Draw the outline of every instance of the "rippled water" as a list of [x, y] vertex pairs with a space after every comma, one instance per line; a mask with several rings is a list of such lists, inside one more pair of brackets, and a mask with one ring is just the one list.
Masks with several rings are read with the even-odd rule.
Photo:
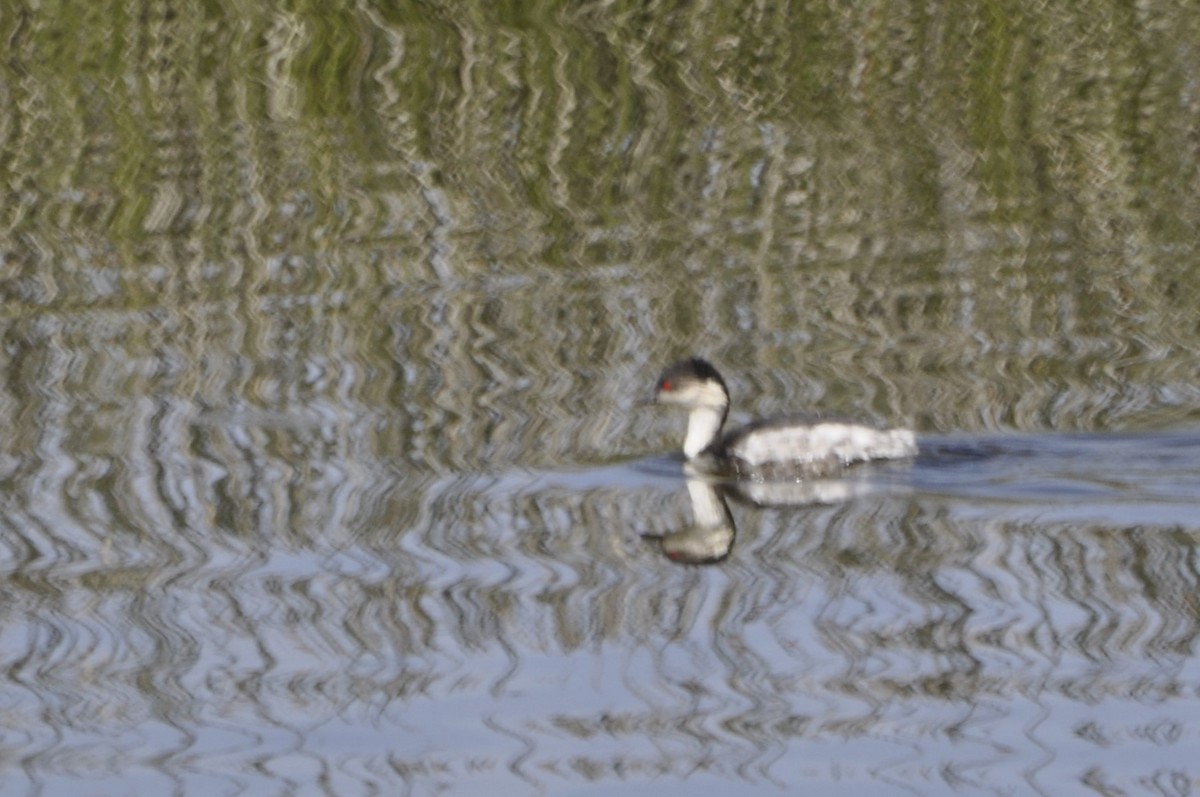
[[[362, 4], [340, 9], [101, 3], [78, 9], [0, 6], [0, 502], [0, 786], [3, 794], [701, 794], [1192, 793], [1197, 782], [1200, 495], [1197, 280], [1200, 11], [1167, 2], [1017, 9], [816, 3], [749, 6]], [[921, 456], [805, 484], [711, 485], [687, 481], [678, 463], [682, 418], [642, 404], [663, 365], [692, 352], [714, 359], [731, 384], [735, 420], [811, 407], [917, 429]]]

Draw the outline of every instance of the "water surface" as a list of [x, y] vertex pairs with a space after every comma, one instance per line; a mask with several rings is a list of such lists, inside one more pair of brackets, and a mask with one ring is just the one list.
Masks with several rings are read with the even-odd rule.
[[[360, 4], [338, 10], [303, 2], [286, 8], [101, 4], [0, 9], [0, 378], [0, 790], [6, 794], [741, 793], [1188, 793], [1196, 779], [1197, 498], [1200, 470], [1196, 253], [1200, 11], [1167, 2], [1028, 9], [806, 3], [776, 6]], [[769, 496], [704, 493], [678, 471], [679, 416], [641, 406], [662, 366], [693, 352], [713, 359], [731, 383], [735, 420], [810, 407], [918, 430], [920, 458]], [[688, 564], [671, 542], [698, 529], [712, 564]]]

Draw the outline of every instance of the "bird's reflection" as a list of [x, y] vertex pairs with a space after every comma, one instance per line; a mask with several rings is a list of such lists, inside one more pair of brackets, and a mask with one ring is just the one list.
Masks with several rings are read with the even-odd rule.
[[663, 554], [673, 561], [689, 564], [713, 564], [721, 561], [729, 555], [736, 534], [734, 522], [720, 485], [697, 478], [687, 478], [687, 487], [692, 506], [693, 524], [686, 529], [665, 534], [657, 537]]
[[711, 480], [690, 472], [685, 479], [692, 508], [693, 523], [685, 529], [660, 535], [643, 535], [658, 542], [663, 554], [672, 561], [684, 564], [716, 564], [729, 557], [736, 535], [736, 527], [727, 499], [761, 508], [798, 509], [811, 506], [836, 504], [885, 490], [895, 489], [896, 485], [867, 478], [829, 478], [781, 482], [725, 481]]

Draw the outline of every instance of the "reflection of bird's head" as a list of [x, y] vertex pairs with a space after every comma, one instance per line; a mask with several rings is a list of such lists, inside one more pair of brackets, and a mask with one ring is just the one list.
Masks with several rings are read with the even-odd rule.
[[683, 531], [670, 533], [660, 538], [661, 549], [668, 558], [675, 562], [685, 564], [712, 564], [720, 562], [728, 556], [732, 547], [735, 534], [732, 526], [716, 528], [705, 528], [695, 527]]

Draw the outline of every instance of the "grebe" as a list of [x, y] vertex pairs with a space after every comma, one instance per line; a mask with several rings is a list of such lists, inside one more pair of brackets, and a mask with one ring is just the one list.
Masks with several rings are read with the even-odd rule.
[[676, 363], [664, 371], [657, 384], [655, 402], [681, 405], [690, 409], [687, 432], [682, 449], [689, 465], [702, 472], [763, 480], [794, 479], [827, 475], [847, 465], [870, 460], [903, 458], [916, 455], [917, 447], [913, 432], [906, 429], [881, 429], [855, 422], [812, 415], [792, 415], [754, 422], [721, 437], [720, 433], [728, 413], [729, 395], [724, 379], [708, 361], [696, 357]]

